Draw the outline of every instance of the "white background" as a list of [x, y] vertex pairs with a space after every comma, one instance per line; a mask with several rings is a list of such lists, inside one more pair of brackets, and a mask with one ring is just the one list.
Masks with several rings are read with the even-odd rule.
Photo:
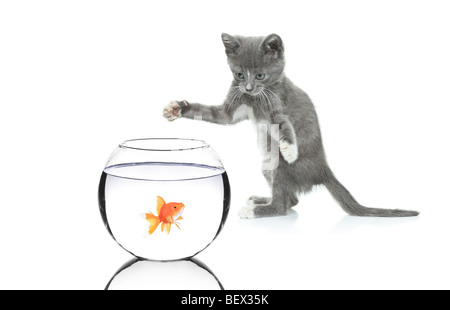
[[[225, 227], [214, 243], [197, 257], [211, 269], [226, 289], [449, 289], [449, 169], [450, 40], [450, 7], [447, 1], [190, 1], [4, 1], [0, 2], [0, 181], [0, 289], [103, 289], [116, 270], [132, 257], [115, 243], [103, 226], [97, 204], [97, 188], [100, 174], [108, 157], [118, 143], [126, 139], [146, 137], [187, 137], [208, 140], [219, 154], [229, 174], [232, 192], [231, 210]], [[286, 217], [254, 220], [241, 220], [236, 216], [248, 195], [268, 193], [260, 171], [255, 135], [249, 122], [227, 127], [186, 120], [169, 123], [161, 117], [163, 106], [173, 99], [219, 105], [226, 94], [231, 78], [220, 36], [222, 32], [245, 35], [280, 34], [285, 44], [288, 76], [310, 95], [316, 105], [329, 162], [336, 175], [362, 204], [378, 207], [421, 210], [421, 217], [408, 219], [372, 219], [347, 216], [324, 189], [318, 188], [315, 192], [301, 198], [295, 212]]]

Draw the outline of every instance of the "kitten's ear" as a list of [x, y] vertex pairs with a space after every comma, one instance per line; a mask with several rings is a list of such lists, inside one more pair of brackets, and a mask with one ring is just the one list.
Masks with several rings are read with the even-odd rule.
[[261, 45], [261, 47], [265, 54], [272, 57], [277, 58], [282, 56], [284, 51], [283, 45], [281, 37], [275, 34], [271, 34], [265, 39]]
[[225, 47], [226, 53], [227, 55], [231, 55], [236, 54], [236, 52], [240, 45], [235, 37], [232, 36], [225, 33], [223, 33], [222, 36], [222, 40]]

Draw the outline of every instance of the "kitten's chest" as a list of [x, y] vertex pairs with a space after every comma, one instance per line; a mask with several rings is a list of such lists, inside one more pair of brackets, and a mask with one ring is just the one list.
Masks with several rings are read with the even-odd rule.
[[258, 135], [259, 136], [263, 135], [264, 136], [270, 137], [273, 131], [272, 127], [276, 125], [271, 121], [269, 117], [260, 111], [256, 108], [245, 104], [243, 104], [237, 108], [233, 116], [233, 121], [246, 120], [244, 119], [250, 120], [254, 127]]
[[242, 104], [234, 111], [233, 116], [233, 122], [237, 122], [239, 121], [248, 119], [254, 123], [255, 119], [255, 115], [252, 107], [248, 105], [244, 104]]
[[257, 138], [257, 143], [258, 147], [262, 153], [264, 160], [270, 159], [270, 149], [278, 149], [279, 133], [279, 125], [270, 120], [270, 115], [269, 117], [264, 113], [253, 106], [243, 104], [234, 111], [233, 117], [233, 121], [236, 122], [242, 120], [250, 120], [256, 132]]

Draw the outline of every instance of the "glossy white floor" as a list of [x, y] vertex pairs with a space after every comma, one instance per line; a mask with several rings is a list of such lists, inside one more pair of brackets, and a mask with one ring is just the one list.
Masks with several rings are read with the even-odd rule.
[[[448, 187], [450, 148], [448, 142], [450, 47], [448, 40], [448, 5], [443, 1], [380, 1], [370, 5], [355, 1], [286, 4], [274, 7], [271, 3], [230, 1], [216, 13], [217, 7], [202, 1], [155, 7], [147, 2], [80, 1], [70, 4], [57, 1], [29, 2], [25, 6], [15, 2], [0, 3], [0, 65], [1, 138], [0, 289], [103, 289], [122, 265], [133, 258], [117, 245], [104, 228], [97, 205], [97, 186], [103, 166], [113, 149], [123, 140], [144, 137], [186, 137], [208, 140], [221, 157], [230, 178], [232, 197], [230, 214], [222, 232], [212, 244], [196, 257], [217, 277], [208, 277], [201, 268], [177, 266], [179, 273], [151, 263], [140, 265], [112, 281], [110, 287], [161, 288], [162, 282], [138, 278], [156, 268], [181, 289], [194, 287], [194, 279], [203, 279], [210, 288], [217, 287], [217, 278], [225, 289], [448, 289], [450, 251], [448, 243], [450, 217]], [[229, 128], [183, 119], [170, 124], [162, 118], [162, 107], [173, 99], [185, 99], [210, 104], [221, 104], [231, 79], [220, 39], [221, 32], [250, 35], [280, 34], [285, 42], [288, 76], [308, 93], [317, 107], [328, 161], [338, 178], [362, 204], [375, 207], [421, 210], [418, 218], [389, 219], [348, 217], [321, 187], [301, 199], [290, 215], [279, 218], [242, 220], [236, 215], [249, 195], [267, 193], [268, 189], [259, 170], [259, 155], [252, 126], [246, 122]], [[238, 3], [242, 13], [238, 23], [228, 17]], [[269, 15], [276, 19], [273, 23], [251, 17]]]

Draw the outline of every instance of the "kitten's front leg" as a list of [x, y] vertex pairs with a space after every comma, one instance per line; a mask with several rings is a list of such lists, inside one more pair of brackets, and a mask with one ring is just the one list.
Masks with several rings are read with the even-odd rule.
[[282, 113], [277, 113], [272, 116], [273, 117], [272, 121], [276, 124], [279, 124], [279, 145], [280, 151], [284, 159], [290, 164], [296, 160], [298, 156], [298, 149], [296, 135], [295, 130], [293, 126], [288, 117]]
[[235, 124], [248, 118], [248, 115], [244, 113], [238, 113], [237, 108], [241, 105], [231, 105], [227, 99], [222, 105], [210, 106], [197, 103], [189, 103], [184, 100], [182, 101], [173, 101], [164, 107], [163, 116], [170, 121], [172, 121], [182, 117], [190, 119], [200, 120], [222, 125]]
[[283, 139], [280, 142], [280, 151], [284, 159], [290, 164], [294, 162], [298, 157], [298, 148], [296, 143], [290, 143]]
[[296, 160], [298, 156], [298, 146], [296, 142], [296, 136], [294, 128], [287, 117], [283, 115], [278, 115], [273, 119], [280, 124], [280, 140], [279, 145], [280, 151], [284, 159], [290, 164]]

